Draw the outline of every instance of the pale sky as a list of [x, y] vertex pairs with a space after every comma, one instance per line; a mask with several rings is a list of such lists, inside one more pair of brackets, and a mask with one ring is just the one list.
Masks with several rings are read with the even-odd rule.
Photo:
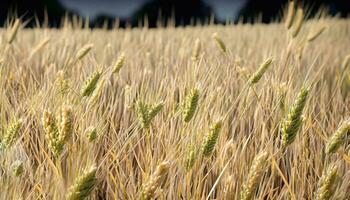
[[[143, 4], [146, 0], [60, 0], [63, 5], [69, 9], [74, 10], [78, 12], [85, 17], [89, 16], [91, 20], [98, 15], [103, 14], [123, 18], [127, 17]], [[221, 20], [225, 20], [227, 17], [233, 19], [237, 14], [237, 13], [244, 3], [244, 0], [204, 0], [208, 5], [212, 6], [217, 17]]]

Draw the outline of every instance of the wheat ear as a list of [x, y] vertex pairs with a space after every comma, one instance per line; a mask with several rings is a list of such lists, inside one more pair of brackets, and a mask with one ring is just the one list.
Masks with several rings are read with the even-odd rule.
[[69, 192], [66, 199], [69, 200], [82, 200], [86, 198], [90, 195], [94, 188], [97, 182], [96, 174], [97, 168], [94, 166], [92, 166], [92, 167], [84, 172], [81, 176], [76, 179], [73, 185], [69, 188]]
[[87, 128], [86, 133], [87, 138], [89, 142], [94, 142], [96, 140], [97, 136], [97, 129], [93, 126], [89, 126], [91, 127]]
[[169, 170], [170, 164], [168, 161], [163, 161], [162, 163], [158, 165], [155, 171], [151, 176], [147, 182], [148, 183], [144, 184], [140, 200], [149, 200], [153, 198], [154, 198], [156, 190], [160, 187], [163, 181]]
[[268, 68], [271, 64], [272, 62], [272, 58], [269, 58], [263, 62], [255, 73], [251, 75], [251, 76], [248, 81], [249, 85], [253, 85], [257, 83], [262, 77]]
[[24, 170], [24, 166], [22, 161], [18, 160], [14, 162], [11, 167], [12, 169], [12, 174], [16, 177], [18, 177], [23, 174]]
[[242, 186], [240, 197], [241, 200], [249, 200], [253, 199], [256, 190], [266, 169], [268, 162], [268, 154], [266, 151], [259, 153], [254, 159], [250, 168], [247, 178]]
[[81, 49], [79, 49], [76, 55], [76, 61], [80, 60], [88, 54], [93, 47], [93, 44], [88, 44], [84, 45]]
[[197, 157], [197, 153], [195, 148], [194, 145], [190, 145], [188, 149], [187, 155], [185, 159], [185, 167], [187, 171], [188, 171], [192, 168], [195, 163]]
[[74, 120], [72, 109], [70, 106], [63, 106], [60, 110], [57, 116], [58, 126], [59, 130], [59, 139], [63, 141], [67, 141], [71, 136], [73, 132], [73, 118]]
[[92, 94], [95, 89], [98, 82], [102, 74], [103, 73], [99, 70], [97, 70], [88, 77], [85, 81], [81, 89], [81, 95], [82, 97], [89, 96]]
[[301, 29], [303, 23], [304, 15], [303, 10], [301, 7], [297, 9], [296, 16], [296, 20], [294, 24], [294, 29], [292, 35], [294, 39], [297, 36]]
[[199, 91], [197, 88], [193, 88], [186, 97], [185, 100], [183, 110], [183, 117], [184, 121], [188, 123], [193, 117], [195, 113], [196, 109], [198, 105], [199, 95]]
[[289, 1], [287, 12], [286, 21], [285, 20], [285, 25], [287, 29], [290, 29], [292, 25], [295, 9], [294, 1], [292, 0], [293, 1]]
[[323, 27], [319, 28], [319, 29], [313, 32], [310, 32], [307, 38], [307, 42], [311, 42], [315, 40], [318, 36], [322, 34], [322, 33], [325, 29], [324, 25]]
[[225, 44], [222, 40], [218, 35], [217, 33], [214, 33], [212, 36], [217, 45], [223, 52], [224, 53], [226, 53], [227, 49], [226, 50], [226, 46]]
[[23, 123], [23, 120], [21, 119], [17, 120], [15, 120], [10, 124], [8, 126], [5, 134], [2, 141], [3, 146], [7, 148], [11, 147], [16, 140], [18, 136], [19, 132], [20, 129]]
[[112, 72], [115, 73], [119, 73], [120, 69], [124, 66], [125, 59], [125, 55], [126, 54], [122, 53], [117, 60], [113, 68]]
[[213, 151], [218, 139], [220, 130], [222, 126], [222, 122], [220, 121], [218, 121], [211, 125], [209, 132], [209, 134], [208, 134], [203, 142], [202, 147], [202, 155], [206, 157], [210, 156]]
[[63, 96], [68, 92], [69, 86], [67, 79], [66, 79], [64, 71], [59, 71], [57, 75], [56, 84], [58, 86], [60, 94]]
[[201, 49], [201, 44], [199, 39], [197, 38], [195, 42], [194, 47], [192, 54], [192, 60], [196, 62], [197, 61], [198, 61]]
[[9, 44], [13, 44], [12, 43], [16, 37], [17, 34], [20, 26], [20, 22], [21, 23], [19, 19], [16, 19], [14, 23], [10, 32], [10, 34], [7, 41]]
[[282, 147], [284, 148], [286, 147], [294, 141], [296, 137], [296, 133], [297, 133], [301, 125], [302, 121], [302, 113], [305, 106], [309, 91], [309, 88], [305, 87], [302, 87], [302, 88], [298, 95], [296, 100], [292, 106], [287, 116], [283, 122], [282, 123], [281, 131], [282, 135]]
[[138, 118], [142, 128], [146, 130], [149, 129], [150, 126], [153, 119], [161, 110], [164, 104], [163, 102], [162, 102], [152, 105], [147, 104], [140, 100], [139, 99], [136, 103], [135, 108], [136, 114]]
[[347, 138], [350, 128], [350, 119], [345, 120], [347, 121], [342, 122], [342, 123], [336, 131], [330, 138], [326, 145], [326, 146], [325, 150], [326, 154], [331, 154], [336, 152], [342, 144], [346, 141], [346, 136]]
[[322, 175], [322, 176], [319, 181], [318, 186], [315, 197], [316, 200], [330, 200], [333, 195], [336, 189], [337, 183], [337, 173], [338, 169], [337, 165], [333, 164], [327, 168], [327, 169]]

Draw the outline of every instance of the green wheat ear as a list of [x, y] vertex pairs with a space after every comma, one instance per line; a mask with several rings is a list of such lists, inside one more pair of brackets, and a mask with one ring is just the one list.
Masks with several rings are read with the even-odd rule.
[[85, 45], [80, 49], [78, 51], [75, 57], [76, 61], [80, 60], [88, 54], [93, 47], [95, 45], [91, 44], [87, 44]]
[[97, 70], [88, 77], [84, 83], [81, 89], [81, 95], [82, 97], [89, 96], [92, 94], [95, 89], [100, 78], [102, 74], [103, 73], [99, 70]]
[[138, 100], [135, 105], [135, 111], [141, 126], [143, 129], [148, 130], [150, 126], [152, 121], [155, 117], [161, 110], [163, 108], [164, 104], [162, 101], [158, 103], [153, 105], [147, 104], [140, 100]]
[[202, 147], [202, 155], [206, 157], [209, 157], [212, 153], [216, 144], [219, 134], [220, 130], [222, 126], [222, 122], [220, 121], [216, 122], [210, 127], [209, 133], [203, 142]]
[[250, 168], [247, 178], [242, 186], [240, 197], [241, 200], [249, 200], [253, 199], [262, 177], [266, 169], [268, 162], [268, 154], [266, 151], [259, 153], [254, 159]]
[[2, 145], [6, 148], [10, 148], [16, 140], [17, 136], [18, 138], [19, 131], [23, 123], [23, 120], [21, 119], [17, 120], [15, 120], [10, 124], [9, 124], [5, 134], [2, 141]]
[[296, 100], [292, 106], [287, 116], [283, 122], [282, 123], [281, 129], [282, 139], [282, 147], [284, 148], [291, 144], [295, 139], [302, 122], [302, 113], [306, 103], [310, 88], [306, 87], [302, 87], [302, 88], [298, 95]]
[[187, 157], [186, 155], [185, 162], [185, 167], [188, 172], [194, 165], [197, 157], [197, 154], [196, 149], [194, 145], [190, 145], [188, 148]]
[[195, 113], [196, 109], [198, 105], [199, 97], [199, 90], [196, 88], [192, 88], [194, 89], [191, 89], [190, 93], [186, 96], [183, 109], [183, 117], [184, 121], [188, 123], [193, 117]]
[[13, 176], [18, 177], [22, 175], [24, 171], [24, 169], [23, 162], [19, 160], [15, 161], [12, 165], [12, 172]]
[[337, 178], [337, 176], [338, 166], [334, 164], [331, 164], [323, 174], [319, 181], [315, 199], [318, 200], [330, 200], [333, 195], [336, 189], [338, 176]]
[[253, 85], [257, 83], [262, 77], [263, 75], [271, 64], [272, 62], [272, 58], [269, 58], [263, 62], [255, 73], [251, 75], [251, 76], [248, 81], [249, 85]]
[[76, 179], [73, 185], [69, 188], [69, 192], [66, 199], [69, 200], [82, 200], [86, 198], [90, 195], [94, 188], [97, 182], [96, 174], [97, 168], [94, 166], [92, 166], [92, 167], [84, 172], [81, 176]]
[[86, 132], [86, 136], [89, 142], [94, 142], [97, 138], [97, 129], [93, 126], [89, 126], [91, 127], [87, 128]]
[[331, 137], [327, 143], [326, 146], [325, 150], [326, 154], [331, 154], [336, 152], [339, 148], [345, 141], [350, 129], [350, 119], [348, 119], [341, 124], [337, 130]]

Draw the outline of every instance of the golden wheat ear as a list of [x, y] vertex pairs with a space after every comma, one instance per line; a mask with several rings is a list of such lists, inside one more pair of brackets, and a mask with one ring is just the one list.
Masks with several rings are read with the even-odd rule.
[[199, 39], [197, 38], [195, 42], [194, 47], [192, 54], [192, 60], [195, 62], [199, 60], [199, 57], [201, 49], [201, 44]]
[[330, 200], [333, 195], [336, 189], [338, 176], [337, 178], [338, 166], [335, 164], [331, 164], [323, 173], [321, 178], [320, 179], [318, 184], [318, 188], [315, 195], [315, 199], [318, 200]]
[[226, 46], [222, 39], [218, 36], [218, 33], [214, 33], [212, 36], [212, 37], [216, 43], [218, 47], [222, 50], [223, 53], [226, 53], [227, 49], [226, 50]]
[[82, 200], [87, 198], [91, 193], [96, 185], [97, 181], [96, 174], [97, 168], [94, 166], [93, 166], [89, 169], [84, 171], [84, 173], [74, 181], [74, 184], [69, 188], [69, 192], [66, 199], [69, 200]]
[[249, 85], [253, 85], [257, 83], [262, 77], [267, 70], [271, 64], [272, 62], [272, 58], [269, 58], [263, 62], [255, 73], [251, 75], [251, 76], [248, 81]]
[[44, 111], [42, 119], [43, 127], [46, 133], [46, 137], [48, 141], [48, 145], [51, 151], [56, 158], [60, 155], [63, 150], [64, 146], [64, 141], [61, 140], [59, 135], [59, 131], [56, 122], [56, 120], [54, 116], [51, 112], [47, 111]]
[[255, 157], [250, 168], [248, 175], [242, 187], [240, 195], [240, 200], [249, 200], [253, 199], [256, 191], [263, 175], [266, 170], [268, 162], [268, 152], [264, 151], [255, 156]]
[[342, 123], [336, 131], [330, 138], [326, 145], [326, 146], [325, 150], [326, 154], [330, 154], [335, 153], [344, 142], [345, 142], [349, 132], [350, 128], [350, 119], [348, 119], [343, 122]]
[[117, 60], [114, 66], [113, 65], [112, 73], [119, 73], [119, 72], [124, 65], [125, 61], [125, 55], [126, 54], [122, 53]]
[[303, 8], [299, 7], [297, 10], [296, 15], [296, 17], [294, 25], [294, 29], [292, 33], [292, 37], [295, 38], [299, 33], [301, 29], [303, 23], [304, 17], [304, 13]]
[[319, 36], [323, 33], [326, 28], [326, 26], [325, 28], [324, 26], [312, 32], [310, 32], [307, 38], [307, 42], [311, 42], [313, 41]]
[[88, 44], [84, 45], [81, 49], [78, 50], [76, 55], [75, 58], [75, 62], [82, 59], [90, 52], [94, 45], [92, 44]]
[[15, 39], [17, 35], [21, 22], [19, 19], [16, 19], [12, 27], [7, 41], [9, 43], [7, 44], [12, 44], [12, 43]]
[[55, 83], [58, 88], [61, 95], [64, 96], [66, 94], [67, 94], [69, 88], [69, 84], [65, 74], [62, 70], [57, 73], [56, 83], [55, 81]]
[[293, 0], [291, 1], [289, 1], [287, 12], [285, 23], [286, 28], [289, 29], [291, 28], [294, 16], [295, 9], [295, 5]]
[[170, 165], [169, 161], [164, 161], [158, 165], [155, 171], [150, 177], [148, 181], [143, 185], [143, 189], [141, 195], [141, 200], [149, 200], [153, 198], [154, 198], [156, 191], [161, 185], [164, 179], [168, 173], [170, 166]]

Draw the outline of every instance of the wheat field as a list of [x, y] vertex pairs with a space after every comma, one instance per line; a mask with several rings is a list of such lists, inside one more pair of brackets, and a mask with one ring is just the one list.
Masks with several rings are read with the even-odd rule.
[[299, 17], [298, 10], [293, 22], [265, 24], [212, 25], [191, 27], [166, 27], [154, 29], [143, 28], [125, 29], [118, 28], [110, 30], [81, 28], [81, 22], [66, 21], [60, 29], [51, 29], [43, 27], [25, 29], [22, 22], [13, 20], [8, 27], [0, 30], [0, 118], [1, 142], [0, 165], [0, 199], [243, 199], [350, 199], [350, 157], [348, 144], [350, 89], [350, 20], [325, 17], [306, 21]]

